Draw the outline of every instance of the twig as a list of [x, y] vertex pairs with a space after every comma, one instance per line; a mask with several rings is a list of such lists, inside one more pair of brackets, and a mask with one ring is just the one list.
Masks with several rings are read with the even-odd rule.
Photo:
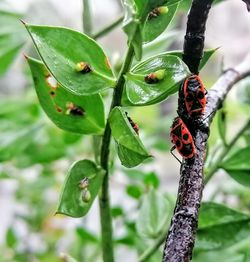
[[[102, 242], [103, 262], [113, 262], [114, 260], [113, 248], [112, 229], [112, 220], [110, 211], [109, 190], [109, 168], [108, 164], [109, 160], [109, 151], [111, 136], [111, 131], [109, 123], [107, 122], [104, 133], [102, 141], [101, 152], [101, 156], [100, 160], [102, 168], [106, 171], [104, 178], [100, 195], [99, 200], [100, 212], [101, 222], [102, 238]], [[118, 79], [116, 86], [114, 90], [110, 111], [116, 106], [121, 105], [121, 99], [124, 86], [125, 82], [124, 75], [129, 69], [131, 65], [134, 53], [132, 45], [130, 45], [128, 49], [126, 57], [123, 65], [119, 74]]]
[[148, 249], [146, 249], [144, 253], [139, 257], [138, 262], [144, 262], [148, 261], [148, 260], [158, 249], [162, 244], [164, 242], [166, 234], [166, 231], [164, 231]]
[[187, 23], [186, 34], [184, 40], [183, 61], [187, 64], [189, 68], [192, 73], [198, 74], [198, 70], [201, 59], [203, 55], [204, 43], [205, 36], [204, 38], [206, 23], [209, 11], [211, 7], [213, 0], [193, 0], [191, 9], [189, 14]]
[[101, 29], [97, 32], [92, 35], [93, 38], [96, 39], [100, 38], [100, 37], [104, 36], [111, 31], [116, 27], [123, 21], [124, 17], [123, 15], [122, 15], [110, 24]]
[[[196, 147], [196, 153], [193, 161], [187, 160], [182, 163], [178, 193], [178, 198], [168, 234], [164, 251], [163, 261], [180, 262], [186, 262], [190, 260], [192, 256], [192, 251], [194, 244], [198, 221], [198, 214], [202, 196], [203, 184], [203, 169], [206, 152], [206, 145], [209, 134], [208, 129], [201, 128], [197, 130], [194, 139]], [[208, 125], [210, 124], [216, 112], [220, 108], [232, 86], [250, 74], [250, 57], [249, 55], [242, 64], [234, 69], [230, 69], [223, 74], [209, 91], [208, 98], [207, 97], [208, 102], [206, 107], [205, 118]]]
[[92, 21], [90, 5], [89, 0], [83, 0], [83, 29], [84, 33], [90, 36], [91, 36], [92, 32]]

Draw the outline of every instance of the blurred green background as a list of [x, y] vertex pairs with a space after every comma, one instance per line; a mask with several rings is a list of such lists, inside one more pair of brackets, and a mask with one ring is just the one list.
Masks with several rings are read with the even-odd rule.
[[[27, 53], [34, 57], [38, 57], [29, 37], [19, 19], [23, 19], [30, 23], [66, 26], [82, 32], [82, 1], [35, 0], [9, 1], [1, 0], [0, 5], [0, 203], [1, 210], [0, 223], [0, 262], [70, 261], [69, 254], [78, 261], [96, 262], [101, 260], [98, 206], [96, 202], [86, 217], [80, 219], [76, 219], [58, 215], [54, 216], [61, 188], [68, 169], [74, 161], [85, 158], [94, 159], [92, 148], [93, 140], [91, 136], [84, 136], [68, 133], [57, 128], [47, 117], [38, 103], [29, 69], [22, 53]], [[122, 167], [113, 150], [112, 153], [111, 200], [117, 261], [137, 261], [137, 257], [162, 233], [157, 225], [164, 221], [168, 224], [173, 210], [178, 184], [179, 163], [169, 154], [170, 144], [169, 129], [176, 112], [176, 96], [172, 96], [165, 102], [152, 106], [129, 109], [129, 113], [140, 128], [140, 135], [145, 145], [154, 157], [152, 161], [130, 170]], [[200, 74], [208, 90], [224, 69], [236, 65], [245, 57], [250, 45], [250, 15], [246, 12], [244, 4], [236, 0], [220, 2], [211, 12], [206, 30], [206, 48], [220, 47]], [[204, 192], [204, 200], [215, 201], [246, 212], [250, 212], [250, 192], [248, 187], [241, 185], [221, 170], [209, 183]], [[223, 107], [227, 119], [226, 139], [230, 139], [249, 116], [250, 82], [247, 78], [231, 92]], [[190, 1], [183, 1], [170, 27], [156, 40], [145, 46], [144, 58], [168, 50], [182, 49], [187, 12]], [[244, 235], [233, 247], [223, 246], [223, 251], [198, 252], [193, 256], [195, 261], [249, 261], [250, 239]], [[94, 32], [98, 30], [122, 14], [122, 7], [119, 0], [96, 1], [91, 1], [91, 9], [93, 14]], [[126, 38], [120, 26], [106, 36], [97, 40], [104, 48], [115, 68], [119, 69], [126, 46]], [[212, 154], [216, 154], [222, 143], [221, 131], [216, 117], [211, 128], [209, 143], [208, 168]], [[240, 141], [239, 145], [250, 145], [250, 129]], [[162, 255], [160, 249], [149, 261], [160, 261]], [[150, 219], [150, 211], [153, 205], [158, 216]], [[105, 100], [108, 106], [110, 99], [106, 95]], [[164, 208], [168, 213], [159, 212]]]

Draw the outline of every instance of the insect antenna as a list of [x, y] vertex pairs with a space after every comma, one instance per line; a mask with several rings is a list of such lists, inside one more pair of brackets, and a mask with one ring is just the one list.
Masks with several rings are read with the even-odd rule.
[[170, 152], [179, 163], [181, 164], [181, 161], [179, 159], [173, 152], [176, 148], [176, 146], [173, 146], [170, 150]]

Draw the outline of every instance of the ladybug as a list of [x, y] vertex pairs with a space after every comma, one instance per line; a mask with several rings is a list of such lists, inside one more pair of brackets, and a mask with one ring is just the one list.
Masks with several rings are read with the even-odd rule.
[[186, 112], [189, 117], [194, 118], [200, 117], [204, 112], [206, 104], [206, 96], [207, 92], [199, 76], [197, 75], [191, 75], [190, 77], [186, 78], [180, 89], [180, 93], [179, 96], [181, 100], [184, 100], [184, 102], [180, 102], [181, 106], [185, 105]]
[[194, 157], [195, 153], [195, 147], [192, 135], [186, 125], [180, 117], [176, 117], [173, 122], [170, 132], [171, 142], [175, 145], [171, 148], [171, 153], [180, 163], [180, 161], [172, 152], [176, 147], [177, 150], [184, 159], [191, 159]]
[[139, 134], [139, 128], [137, 124], [135, 123], [134, 122], [130, 117], [129, 117], [127, 112], [125, 112], [128, 120], [130, 124], [138, 136]]

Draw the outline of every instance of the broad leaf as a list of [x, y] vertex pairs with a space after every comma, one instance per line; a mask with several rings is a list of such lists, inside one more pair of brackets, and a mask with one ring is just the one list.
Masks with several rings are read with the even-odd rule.
[[[45, 26], [25, 25], [42, 59], [49, 70], [59, 83], [74, 94], [83, 95], [90, 95], [98, 93], [115, 85], [115, 82], [111, 68], [107, 58], [100, 46], [93, 40], [87, 36], [78, 32], [65, 28]], [[77, 64], [82, 62], [87, 63], [90, 69], [90, 72], [80, 72], [76, 70]]]
[[150, 238], [157, 238], [163, 229], [167, 228], [167, 223], [170, 217], [172, 211], [169, 204], [167, 199], [163, 195], [157, 191], [152, 188], [143, 198], [141, 207], [139, 211], [139, 216], [137, 220], [136, 226], [138, 234], [143, 237]]
[[122, 164], [128, 168], [136, 166], [143, 162], [146, 159], [150, 157], [140, 139], [138, 135], [134, 130], [131, 125], [125, 113], [121, 109], [120, 107], [116, 107], [111, 111], [108, 122], [109, 121], [112, 133], [117, 145], [118, 155]]
[[169, 5], [168, 1], [167, 3], [162, 6], [167, 7], [168, 7], [168, 12], [164, 14], [164, 13], [159, 15], [155, 17], [150, 18], [148, 17], [146, 21], [145, 25], [143, 29], [143, 40], [145, 43], [149, 42], [153, 40], [157, 37], [167, 28], [174, 16], [178, 7], [178, 3], [176, 4]]
[[247, 147], [239, 150], [232, 155], [230, 157], [223, 161], [220, 167], [224, 169], [230, 176], [238, 182], [246, 186], [250, 186], [250, 161], [249, 163], [250, 155], [250, 146]]
[[222, 205], [214, 203], [202, 203], [199, 219], [199, 224], [196, 245], [196, 250], [209, 250], [220, 249], [225, 248], [234, 244], [238, 241], [248, 237], [250, 232], [250, 216], [247, 215], [234, 210]]
[[[64, 214], [73, 217], [81, 217], [87, 214], [87, 213], [91, 207], [94, 200], [98, 193], [101, 186], [104, 174], [104, 171], [96, 166], [92, 161], [88, 160], [80, 160], [72, 165], [69, 171], [63, 187], [60, 199], [58, 208], [56, 214]], [[88, 185], [87, 189], [89, 192], [91, 197], [89, 202], [83, 202], [82, 197], [83, 189], [80, 188], [79, 183], [84, 179], [88, 179]]]
[[6, 72], [12, 62], [18, 53], [25, 42], [25, 32], [20, 23], [18, 18], [22, 15], [18, 14], [9, 12], [8, 11], [0, 10], [0, 25], [1, 23], [0, 32], [0, 62], [1, 60], [0, 67], [0, 75]]
[[[212, 49], [208, 49], [204, 50], [203, 56], [200, 62], [199, 68], [199, 72], [202, 69], [211, 57], [219, 48], [216, 48]], [[178, 51], [171, 51], [165, 53], [167, 54], [177, 56], [177, 57], [182, 58], [183, 53], [184, 52], [176, 50]]]
[[59, 127], [64, 130], [77, 133], [88, 134], [101, 134], [103, 131], [105, 123], [104, 116], [104, 105], [101, 96], [98, 94], [90, 96], [81, 96], [73, 94], [62, 87], [51, 75], [42, 63], [37, 60], [31, 58], [27, 58], [31, 69], [37, 94], [40, 102], [44, 110], [50, 119]]
[[[136, 65], [130, 72], [126, 74], [126, 88], [123, 94], [123, 99], [122, 101], [123, 105], [143, 106], [157, 103], [162, 101], [171, 95], [178, 91], [179, 86], [178, 85], [181, 81], [187, 77], [190, 73], [186, 65], [182, 61], [181, 59], [175, 56], [166, 54], [162, 54], [150, 58]], [[159, 82], [155, 83], [147, 83], [144, 78], [149, 74], [150, 74], [155, 72], [159, 70], [165, 70], [164, 77]]]

